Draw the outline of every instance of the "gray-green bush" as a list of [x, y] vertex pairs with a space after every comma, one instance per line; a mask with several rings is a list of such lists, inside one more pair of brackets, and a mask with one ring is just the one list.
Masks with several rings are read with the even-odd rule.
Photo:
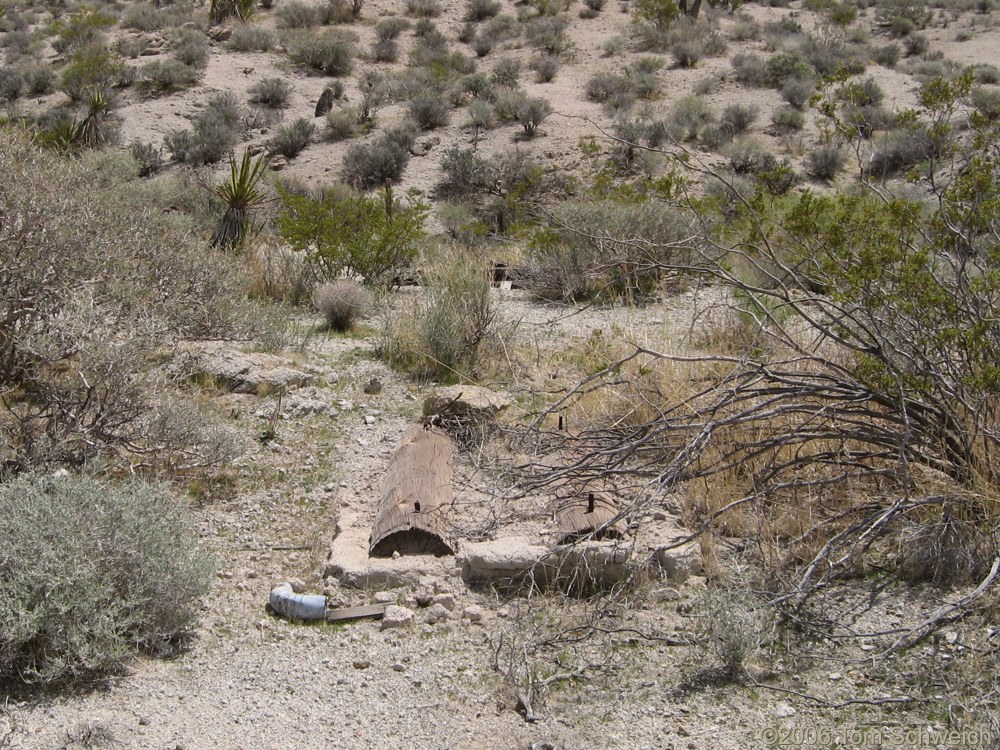
[[38, 683], [94, 677], [117, 671], [139, 650], [176, 645], [195, 619], [198, 599], [210, 585], [212, 566], [209, 557], [199, 546], [191, 523], [167, 486], [145, 484], [137, 480], [117, 484], [86, 477], [54, 477], [29, 474], [0, 486], [0, 666], [0, 677]]

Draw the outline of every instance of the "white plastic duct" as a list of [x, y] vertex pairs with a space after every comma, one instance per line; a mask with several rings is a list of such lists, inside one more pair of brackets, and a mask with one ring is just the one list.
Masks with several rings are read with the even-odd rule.
[[284, 582], [273, 588], [270, 594], [269, 603], [272, 610], [283, 617], [304, 620], [325, 620], [326, 604], [326, 597], [321, 595], [307, 595], [295, 594], [290, 583]]

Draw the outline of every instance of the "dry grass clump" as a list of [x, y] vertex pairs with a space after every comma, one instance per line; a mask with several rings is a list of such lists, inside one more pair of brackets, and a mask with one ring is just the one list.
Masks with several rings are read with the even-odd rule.
[[319, 285], [313, 292], [313, 305], [323, 315], [327, 328], [339, 332], [347, 332], [361, 318], [369, 314], [371, 310], [371, 296], [360, 284], [350, 281], [336, 281]]

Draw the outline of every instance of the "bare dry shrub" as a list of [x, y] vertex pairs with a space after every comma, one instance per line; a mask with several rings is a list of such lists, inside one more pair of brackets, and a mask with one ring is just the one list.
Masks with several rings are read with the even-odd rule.
[[263, 241], [253, 246], [250, 257], [252, 279], [250, 294], [257, 297], [298, 306], [310, 301], [314, 284], [314, 274], [310, 269], [304, 254], [295, 252], [283, 246], [277, 246]]
[[317, 286], [313, 294], [313, 305], [322, 314], [329, 329], [340, 332], [348, 331], [358, 319], [368, 314], [371, 309], [371, 296], [358, 282], [346, 281], [334, 281]]

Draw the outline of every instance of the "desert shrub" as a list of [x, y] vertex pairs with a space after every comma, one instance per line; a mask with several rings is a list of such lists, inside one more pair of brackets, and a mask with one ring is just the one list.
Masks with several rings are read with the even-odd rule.
[[606, 0], [584, 0], [583, 4], [587, 10], [591, 11], [592, 15], [589, 17], [594, 17], [602, 11], [606, 3]]
[[477, 99], [471, 102], [467, 109], [470, 124], [476, 129], [489, 130], [495, 128], [497, 124], [497, 116], [495, 108], [492, 104], [487, 101]]
[[171, 93], [194, 85], [202, 77], [200, 72], [176, 60], [155, 60], [142, 66], [138, 86], [147, 93], [160, 94]]
[[465, 17], [467, 21], [479, 22], [494, 17], [499, 14], [502, 8], [501, 3], [496, 0], [467, 0]]
[[55, 74], [51, 67], [44, 65], [30, 65], [21, 69], [21, 74], [25, 80], [25, 84], [30, 95], [37, 96], [48, 94], [52, 92], [55, 84]]
[[928, 159], [933, 155], [932, 143], [925, 128], [919, 127], [911, 129], [891, 130], [875, 150], [869, 162], [869, 174], [878, 179], [888, 179], [906, 171]]
[[[691, 217], [678, 213], [655, 201], [627, 204], [611, 201], [567, 202], [553, 209], [551, 226], [538, 230], [532, 238], [529, 258], [530, 290], [548, 299], [572, 300], [590, 297], [631, 302], [642, 302], [654, 296], [666, 276], [663, 266], [681, 261], [683, 252], [677, 245], [692, 228]], [[631, 242], [637, 236], [653, 239], [649, 244]]]
[[397, 62], [399, 55], [399, 44], [393, 39], [386, 39], [384, 40], [377, 40], [372, 47], [371, 57], [376, 62]]
[[558, 56], [554, 55], [541, 55], [532, 59], [528, 66], [536, 73], [538, 81], [542, 83], [551, 82], [555, 77], [560, 67], [560, 61]]
[[540, 98], [527, 98], [518, 111], [518, 122], [522, 127], [527, 138], [535, 137], [538, 125], [551, 114], [552, 110], [551, 104], [547, 100]]
[[741, 83], [749, 86], [766, 87], [770, 85], [771, 80], [766, 61], [760, 56], [753, 54], [737, 54], [732, 59], [736, 80]]
[[269, 51], [275, 46], [275, 38], [273, 33], [268, 29], [244, 23], [235, 26], [231, 37], [227, 43], [229, 49], [239, 52], [264, 52]]
[[25, 82], [19, 70], [10, 67], [0, 68], [0, 101], [13, 101], [21, 97], [25, 89]]
[[406, 0], [406, 5], [407, 13], [412, 16], [418, 18], [432, 18], [440, 16], [442, 12], [442, 8], [438, 0]]
[[244, 111], [235, 95], [231, 91], [211, 96], [205, 109], [196, 117], [190, 130], [182, 131], [172, 131], [165, 136], [164, 144], [175, 160], [193, 164], [207, 164], [219, 162], [227, 155], [240, 136], [241, 130], [240, 126]]
[[719, 119], [719, 127], [731, 138], [743, 135], [749, 131], [759, 115], [759, 110], [755, 105], [737, 104], [726, 105]]
[[677, 66], [683, 68], [692, 68], [696, 66], [704, 54], [704, 47], [702, 43], [698, 41], [687, 41], [680, 42], [672, 46], [670, 52]]
[[201, 32], [188, 29], [183, 29], [174, 36], [172, 57], [182, 63], [193, 68], [202, 68], [206, 65], [209, 53], [207, 37]]
[[420, 129], [425, 130], [433, 129], [447, 125], [450, 120], [450, 105], [444, 96], [435, 92], [429, 92], [411, 100], [409, 104], [409, 111], [411, 116]]
[[585, 86], [585, 91], [587, 98], [594, 102], [603, 103], [607, 101], [617, 93], [630, 89], [630, 82], [625, 76], [610, 72], [602, 72], [594, 75], [588, 80]]
[[293, 90], [292, 84], [281, 78], [274, 77], [270, 78], [264, 78], [249, 88], [249, 102], [268, 108], [282, 108], [288, 106], [288, 100]]
[[525, 35], [528, 42], [537, 49], [548, 54], [559, 56], [568, 53], [574, 44], [566, 31], [569, 22], [562, 18], [549, 16], [543, 16], [532, 19], [525, 28]]
[[970, 102], [976, 111], [990, 121], [995, 121], [1000, 119], [1000, 89], [977, 86], [972, 88], [970, 95]]
[[771, 122], [776, 133], [780, 134], [784, 134], [801, 131], [805, 125], [805, 116], [802, 111], [790, 106], [777, 109], [772, 114]]
[[522, 90], [503, 89], [497, 92], [493, 102], [494, 112], [497, 118], [501, 122], [514, 122], [518, 120], [519, 114], [527, 99], [526, 93]]
[[974, 77], [975, 82], [981, 84], [995, 84], [1000, 83], [1000, 70], [995, 65], [983, 63], [971, 66], [971, 71]]
[[343, 178], [346, 183], [358, 189], [365, 190], [383, 186], [388, 182], [395, 182], [399, 180], [408, 163], [410, 157], [409, 150], [414, 140], [414, 132], [404, 127], [383, 132], [371, 142], [352, 146], [345, 154], [343, 162]]
[[379, 20], [375, 26], [376, 37], [378, 41], [394, 40], [404, 31], [410, 27], [410, 22], [406, 19], [398, 17], [391, 17]]
[[61, 73], [60, 87], [73, 101], [82, 101], [88, 93], [96, 88], [110, 89], [117, 81], [124, 67], [121, 57], [102, 45], [96, 45], [77, 50]]
[[299, 118], [289, 125], [280, 127], [267, 144], [268, 152], [277, 153], [289, 158], [294, 158], [304, 149], [315, 131], [315, 127], [311, 120], [304, 118]]
[[320, 6], [317, 10], [318, 22], [324, 25], [352, 23], [360, 18], [364, 0], [328, 0], [325, 4]]
[[339, 77], [348, 75], [352, 72], [354, 63], [354, 53], [351, 42], [344, 35], [329, 33], [323, 34], [315, 34], [297, 35], [290, 40], [289, 55], [293, 62], [313, 74]]
[[846, 163], [847, 156], [843, 148], [836, 144], [821, 144], [810, 151], [806, 157], [806, 173], [811, 177], [818, 180], [827, 181], [834, 180]]
[[741, 583], [722, 588], [708, 588], [699, 594], [691, 609], [694, 620], [691, 637], [701, 662], [689, 665], [692, 680], [704, 679], [709, 676], [729, 680], [739, 680], [746, 674], [750, 662], [763, 648], [773, 627], [771, 613], [755, 598], [746, 584]]
[[441, 160], [442, 178], [436, 186], [435, 191], [438, 196], [444, 198], [454, 197], [467, 199], [486, 187], [485, 182], [488, 178], [489, 166], [485, 159], [478, 155], [474, 149], [465, 148], [456, 145], [447, 150]]
[[842, 85], [838, 90], [836, 95], [839, 100], [848, 104], [859, 107], [879, 104], [883, 101], [885, 96], [884, 92], [873, 78], [869, 77], [861, 80], [850, 81]]
[[929, 49], [929, 42], [926, 36], [918, 34], [910, 34], [904, 38], [903, 43], [905, 52], [907, 57], [913, 57], [925, 54]]
[[0, 574], [0, 674], [9, 679], [46, 683], [98, 676], [119, 671], [136, 652], [176, 644], [196, 618], [198, 599], [210, 588], [212, 565], [181, 505], [166, 486], [150, 485], [134, 480], [117, 484], [85, 477], [28, 475], [0, 486], [0, 535], [6, 556]]
[[704, 128], [710, 125], [715, 118], [710, 105], [702, 98], [691, 94], [678, 100], [671, 109], [668, 120], [669, 129], [674, 138], [680, 141], [698, 139]]
[[344, 106], [326, 113], [326, 128], [325, 137], [329, 140], [334, 142], [355, 137], [365, 131], [365, 123], [360, 108], [355, 106]]
[[513, 336], [513, 328], [504, 322], [498, 299], [491, 288], [492, 268], [485, 255], [455, 248], [443, 248], [430, 258], [422, 275], [422, 295], [412, 306], [387, 320], [380, 349], [381, 356], [395, 366], [423, 377], [451, 380], [471, 379], [483, 373], [500, 347]]
[[161, 168], [163, 164], [162, 150], [151, 143], [146, 143], [136, 140], [131, 143], [129, 147], [129, 151], [139, 168], [139, 176], [142, 177], [148, 176], [153, 174]]
[[681, 12], [675, 0], [637, 0], [633, 5], [633, 17], [639, 24], [647, 24], [657, 30], [662, 31], [668, 30], [671, 25], [680, 18]]
[[893, 42], [876, 48], [873, 52], [873, 60], [878, 64], [890, 69], [895, 68], [900, 56], [901, 51], [899, 46]]
[[155, 7], [151, 2], [139, 2], [126, 9], [120, 19], [119, 24], [122, 28], [136, 30], [148, 33], [162, 28], [173, 20], [162, 10]]
[[284, 28], [293, 29], [309, 28], [318, 24], [319, 20], [315, 7], [301, 0], [288, 0], [280, 5], [276, 13], [279, 25]]
[[520, 61], [514, 58], [504, 58], [497, 62], [492, 71], [492, 81], [499, 87], [511, 89], [516, 89], [519, 85], [521, 66]]
[[815, 84], [811, 79], [795, 78], [784, 81], [780, 89], [780, 92], [783, 98], [792, 106], [800, 110], [804, 109], [808, 104], [815, 90]]
[[778, 163], [776, 157], [771, 153], [758, 141], [751, 139], [746, 139], [733, 144], [726, 150], [725, 154], [734, 173], [744, 175], [753, 175], [773, 169]]
[[891, 26], [894, 32], [900, 34], [907, 34], [914, 29], [923, 29], [930, 19], [931, 14], [927, 5], [919, 0], [877, 0], [876, 5], [876, 19], [878, 23]]
[[92, 9], [84, 9], [67, 15], [56, 20], [51, 26], [56, 35], [52, 43], [53, 48], [60, 53], [68, 53], [81, 50], [91, 46], [104, 47], [104, 29], [114, 26], [117, 20], [114, 16], [102, 10]]
[[608, 38], [603, 44], [601, 48], [605, 56], [610, 57], [620, 56], [627, 48], [627, 42], [624, 37], [618, 36]]
[[387, 190], [381, 195], [369, 197], [346, 190], [330, 189], [318, 197], [295, 194], [279, 188], [282, 204], [279, 228], [282, 235], [296, 251], [303, 253], [319, 278], [334, 280], [343, 275], [361, 278], [367, 284], [391, 288], [416, 257], [425, 236], [423, 224], [428, 210], [423, 204], [403, 205]]
[[[158, 449], [145, 421], [159, 410], [155, 394], [164, 391], [154, 368], [155, 353], [183, 336], [215, 338], [249, 337], [254, 323], [267, 330], [256, 308], [245, 305], [244, 273], [238, 264], [207, 249], [200, 236], [206, 227], [167, 209], [175, 204], [203, 211], [204, 197], [189, 187], [162, 197], [177, 182], [170, 180], [139, 181], [137, 163], [124, 151], [84, 151], [69, 161], [37, 149], [22, 133], [9, 129], [0, 132], [0, 168], [10, 181], [0, 199], [4, 215], [13, 218], [0, 224], [0, 245], [5, 248], [5, 272], [0, 278], [0, 297], [24, 309], [17, 327], [0, 340], [0, 463], [8, 472], [62, 464], [81, 465], [100, 460], [113, 471], [132, 455], [152, 469], [175, 459], [192, 467], [210, 456], [192, 442], [179, 460], [175, 443]], [[46, 269], [60, 268], [55, 277]]]
[[361, 318], [369, 314], [371, 307], [371, 298], [367, 291], [359, 284], [349, 281], [334, 281], [317, 286], [313, 294], [313, 305], [323, 317], [326, 325], [329, 329], [340, 332], [346, 332]]

